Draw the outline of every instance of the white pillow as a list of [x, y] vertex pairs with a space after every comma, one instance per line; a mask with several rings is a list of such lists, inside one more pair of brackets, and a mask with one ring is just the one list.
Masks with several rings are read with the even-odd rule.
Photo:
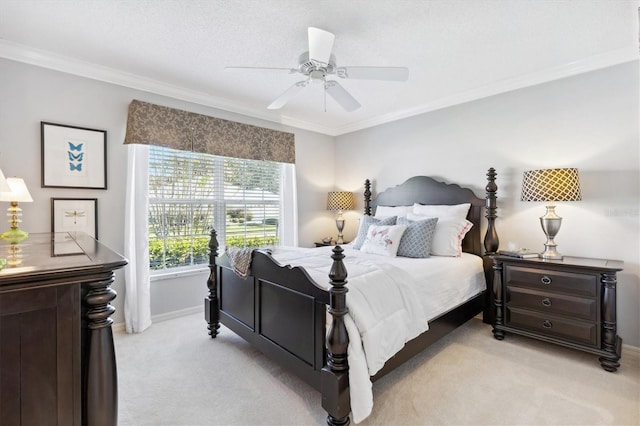
[[383, 255], [390, 257], [395, 257], [397, 253], [401, 238], [407, 227], [406, 225], [371, 225], [368, 230], [367, 235], [361, 249], [362, 252], [366, 253]]
[[453, 218], [463, 220], [467, 217], [471, 204], [467, 203], [455, 205], [425, 205], [414, 203], [412, 213], [415, 214], [430, 217], [436, 217], [440, 219], [449, 218]]
[[[458, 257], [462, 255], [462, 241], [464, 237], [474, 224], [465, 219], [439, 218], [434, 231], [431, 248], [431, 255], [441, 256]], [[423, 220], [428, 217], [413, 214], [407, 214], [407, 220]]]
[[406, 217], [407, 213], [411, 212], [413, 207], [411, 206], [385, 206], [381, 205], [376, 207], [376, 211], [374, 217], [378, 218], [395, 216], [400, 217]]

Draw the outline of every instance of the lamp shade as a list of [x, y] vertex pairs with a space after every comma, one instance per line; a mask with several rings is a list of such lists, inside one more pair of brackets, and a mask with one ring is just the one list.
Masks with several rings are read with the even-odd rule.
[[521, 196], [521, 201], [579, 201], [582, 199], [578, 171], [576, 168], [560, 168], [556, 169], [545, 169], [524, 171]]
[[3, 173], [1, 169], [0, 172], [0, 193], [6, 192], [10, 192], [11, 190]]
[[345, 191], [333, 191], [328, 193], [327, 204], [327, 210], [348, 210], [353, 209], [354, 205], [354, 200], [353, 193]]
[[31, 196], [23, 179], [19, 178], [7, 178], [6, 181], [10, 191], [0, 191], [0, 201], [13, 202], [34, 202]]

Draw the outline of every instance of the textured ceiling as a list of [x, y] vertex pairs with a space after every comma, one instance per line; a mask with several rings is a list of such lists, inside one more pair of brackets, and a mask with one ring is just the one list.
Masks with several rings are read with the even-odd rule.
[[[628, 61], [638, 59], [638, 0], [411, 0], [214, 0], [206, 1], [126, 0], [0, 0], [0, 56], [155, 92], [264, 119], [336, 135], [466, 101]], [[382, 82], [366, 80], [339, 80], [363, 107], [351, 113], [345, 112], [328, 96], [325, 113], [322, 86], [311, 85], [279, 111], [266, 110], [266, 106], [302, 76], [264, 72], [224, 72], [224, 66], [296, 67], [298, 55], [307, 50], [307, 27], [313, 26], [335, 33], [334, 52], [338, 66], [408, 66], [408, 82]]]

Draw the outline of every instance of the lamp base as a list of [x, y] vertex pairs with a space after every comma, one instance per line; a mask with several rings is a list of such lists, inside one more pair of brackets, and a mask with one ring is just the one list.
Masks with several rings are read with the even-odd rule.
[[544, 243], [545, 248], [544, 252], [540, 254], [540, 258], [550, 260], [560, 260], [564, 257], [556, 251], [557, 245], [554, 241], [554, 239], [560, 228], [563, 219], [555, 213], [555, 206], [551, 205], [548, 205], [546, 215], [540, 218], [540, 224], [547, 238], [545, 245]]
[[344, 243], [343, 239], [343, 235], [342, 232], [344, 228], [345, 221], [342, 215], [342, 213], [340, 210], [338, 217], [336, 221], [337, 231], [338, 229], [338, 235], [336, 243], [337, 245], [342, 244]]
[[539, 255], [541, 259], [554, 260], [562, 260], [564, 256], [557, 252], [555, 245], [555, 244], [551, 245], [547, 244], [545, 244], [545, 250]]
[[23, 240], [27, 238], [29, 234], [25, 231], [18, 228], [11, 228], [10, 230], [0, 234], [0, 238], [9, 242], [13, 244], [18, 243]]

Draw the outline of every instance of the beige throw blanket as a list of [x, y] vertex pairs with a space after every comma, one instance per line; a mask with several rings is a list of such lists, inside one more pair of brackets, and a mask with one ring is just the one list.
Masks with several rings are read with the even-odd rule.
[[228, 246], [224, 249], [229, 259], [231, 265], [235, 273], [241, 277], [246, 279], [251, 264], [253, 248], [247, 247], [232, 247]]

